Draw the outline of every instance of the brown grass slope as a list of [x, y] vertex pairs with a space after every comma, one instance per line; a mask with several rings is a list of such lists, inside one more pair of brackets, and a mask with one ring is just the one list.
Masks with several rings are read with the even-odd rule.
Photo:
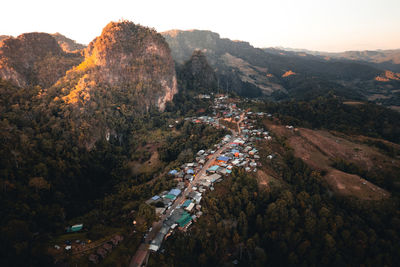
[[399, 165], [400, 161], [383, 154], [375, 148], [356, 142], [355, 139], [360, 140], [361, 137], [352, 139], [343, 135], [339, 136], [327, 131], [300, 128], [295, 130], [288, 129], [284, 126], [269, 122], [265, 124], [275, 135], [287, 138], [287, 143], [294, 151], [295, 156], [300, 158], [312, 168], [326, 173], [324, 177], [332, 190], [340, 195], [349, 196], [354, 196], [360, 199], [369, 200], [377, 200], [389, 197], [390, 193], [359, 176], [360, 175], [346, 173], [331, 166], [339, 159], [356, 165], [366, 171], [384, 171]]

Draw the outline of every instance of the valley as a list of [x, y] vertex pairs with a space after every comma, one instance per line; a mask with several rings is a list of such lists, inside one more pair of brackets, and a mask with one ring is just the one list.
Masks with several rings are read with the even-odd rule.
[[125, 20], [108, 23], [88, 45], [83, 45], [61, 34], [25, 33], [16, 37], [0, 35], [0, 211], [0, 266], [162, 266], [395, 266], [400, 254], [400, 117], [398, 96], [400, 85], [396, 52], [319, 54], [311, 51], [291, 51], [275, 48], [258, 49], [246, 41], [233, 41], [212, 31], [190, 30], [175, 30], [159, 33], [154, 29]]

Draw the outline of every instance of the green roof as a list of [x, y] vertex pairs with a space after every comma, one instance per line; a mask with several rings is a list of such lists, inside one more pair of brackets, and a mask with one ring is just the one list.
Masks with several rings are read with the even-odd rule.
[[68, 227], [67, 232], [76, 232], [82, 230], [83, 226], [83, 224], [77, 224], [75, 225], [74, 225], [70, 227]]
[[165, 198], [170, 199], [175, 199], [176, 197], [176, 196], [171, 194], [167, 194], [165, 197]]
[[220, 167], [217, 165], [215, 165], [211, 167], [206, 171], [218, 171], [216, 170]]
[[192, 220], [192, 219], [191, 215], [186, 212], [184, 212], [181, 217], [177, 220], [177, 224], [178, 223], [180, 227], [183, 227]]

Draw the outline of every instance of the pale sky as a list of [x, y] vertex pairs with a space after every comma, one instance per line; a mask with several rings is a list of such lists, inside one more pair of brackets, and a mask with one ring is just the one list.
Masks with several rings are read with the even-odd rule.
[[35, 31], [53, 33], [58, 32], [81, 43], [87, 44], [101, 33], [102, 28], [109, 22], [127, 19], [145, 26], [153, 27], [160, 32], [172, 29], [193, 29], [210, 30], [230, 39], [247, 41], [257, 47], [269, 47], [278, 46], [323, 51], [332, 51], [388, 49], [400, 48], [400, 0], [258, 0], [204, 0], [200, 1], [180, 0], [107, 0], [69, 0], [65, 1], [49, 0], [2, 0], [0, 21], [0, 35], [11, 35], [16, 36], [22, 33]]

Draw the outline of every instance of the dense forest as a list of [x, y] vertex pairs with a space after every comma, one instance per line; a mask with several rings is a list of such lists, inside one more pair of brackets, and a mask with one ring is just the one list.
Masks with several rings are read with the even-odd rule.
[[[0, 79], [0, 172], [1, 196], [0, 203], [3, 216], [0, 220], [1, 258], [0, 262], [2, 266], [21, 265], [25, 264], [37, 266], [51, 265], [53, 260], [46, 253], [48, 242], [58, 235], [64, 233], [65, 227], [72, 223], [83, 222], [88, 231], [87, 238], [100, 238], [108, 233], [107, 228], [112, 227], [120, 228], [122, 233], [129, 233], [131, 229], [131, 220], [137, 216], [142, 217], [149, 223], [154, 219], [154, 215], [141, 206], [143, 200], [172, 186], [172, 182], [163, 175], [167, 166], [177, 166], [184, 160], [192, 159], [194, 151], [206, 148], [218, 141], [225, 132], [205, 125], [195, 125], [181, 121], [173, 132], [167, 125], [177, 119], [181, 120], [184, 110], [177, 114], [179, 104], [169, 103], [169, 112], [160, 112], [154, 108], [144, 113], [136, 113], [121, 105], [120, 109], [113, 107], [113, 99], [97, 99], [97, 105], [92, 105], [87, 116], [79, 119], [70, 115], [74, 110], [54, 104], [40, 87], [20, 88]], [[96, 117], [115, 127], [108, 140], [104, 136], [96, 141], [89, 150], [82, 141], [90, 139], [91, 131], [85, 131], [85, 126], [95, 123]], [[148, 172], [140, 173], [131, 173], [131, 162], [143, 163], [148, 160], [153, 152], [143, 150], [147, 144], [160, 148], [160, 163]], [[191, 108], [196, 106], [196, 99]], [[199, 103], [199, 107], [206, 105]]]
[[255, 178], [240, 170], [235, 170], [230, 179], [226, 179], [215, 187], [215, 191], [207, 194], [202, 203], [204, 214], [190, 231], [175, 234], [166, 241], [164, 251], [151, 257], [149, 266], [305, 266], [360, 266], [395, 266], [400, 259], [399, 233], [400, 223], [399, 200], [396, 198], [380, 202], [361, 202], [355, 199], [346, 199], [331, 194], [324, 184], [320, 173], [313, 171], [300, 160], [294, 157], [291, 151], [287, 150], [277, 162], [271, 165], [282, 179], [281, 186], [273, 186], [270, 191], [258, 186]]
[[247, 106], [250, 105], [261, 111], [273, 113], [284, 123], [296, 126], [312, 128], [322, 128], [339, 131], [350, 134], [358, 134], [385, 139], [396, 143], [400, 143], [400, 113], [372, 103], [352, 103], [348, 104], [341, 98], [333, 95], [331, 91], [328, 95], [315, 98], [309, 101], [300, 101], [262, 102], [255, 104], [250, 102]]

